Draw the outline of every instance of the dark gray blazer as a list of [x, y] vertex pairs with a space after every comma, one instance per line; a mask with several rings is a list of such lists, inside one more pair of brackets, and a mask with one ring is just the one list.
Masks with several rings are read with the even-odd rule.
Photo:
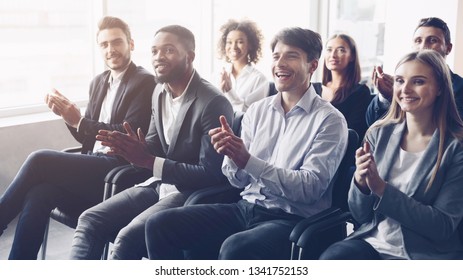
[[147, 131], [150, 119], [151, 105], [151, 99], [155, 85], [154, 76], [142, 67], [138, 66], [131, 62], [127, 71], [123, 77], [114, 102], [111, 114], [111, 119], [110, 123], [98, 122], [99, 118], [101, 107], [109, 86], [110, 71], [108, 70], [100, 74], [93, 79], [90, 85], [89, 94], [89, 100], [84, 117], [80, 125], [79, 131], [72, 127], [68, 127], [75, 139], [82, 144], [82, 153], [86, 154], [87, 152], [92, 151], [95, 141], [95, 137], [100, 129], [125, 132], [122, 125], [124, 121], [129, 122], [133, 129], [140, 128], [145, 132]]
[[218, 154], [214, 149], [208, 134], [209, 130], [220, 126], [219, 116], [223, 114], [231, 125], [233, 118], [233, 110], [231, 104], [215, 87], [195, 73], [187, 90], [177, 118], [170, 146], [166, 145], [162, 122], [162, 103], [167, 93], [163, 89], [162, 85], [157, 86], [153, 95], [151, 121], [146, 140], [153, 155], [165, 158], [162, 177], [163, 182], [175, 185], [179, 191], [189, 193], [200, 188], [224, 182], [226, 178], [222, 173], [221, 168], [223, 156]]
[[[350, 237], [361, 237], [372, 231], [384, 217], [392, 218], [401, 224], [405, 248], [411, 259], [463, 259], [463, 246], [457, 229], [463, 217], [463, 148], [460, 142], [450, 137], [446, 139], [444, 154], [440, 167], [433, 183], [427, 192], [425, 190], [430, 179], [437, 158], [439, 131], [436, 130], [415, 171], [412, 181], [408, 182], [407, 191], [403, 193], [388, 183], [381, 199], [374, 195], [364, 195], [352, 182], [349, 194], [349, 206], [355, 220], [362, 224]], [[396, 161], [399, 151], [401, 139], [405, 128], [405, 122], [398, 124], [393, 124], [379, 128], [373, 128], [365, 137], [371, 144], [380, 177], [387, 181], [391, 167]]]

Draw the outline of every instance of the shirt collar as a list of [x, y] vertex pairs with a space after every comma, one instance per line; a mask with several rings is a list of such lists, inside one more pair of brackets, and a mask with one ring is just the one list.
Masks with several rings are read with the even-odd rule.
[[[309, 87], [302, 97], [298, 102], [293, 109], [293, 111], [295, 107], [303, 109], [305, 112], [309, 113], [314, 100], [317, 96], [316, 92], [312, 84], [312, 82]], [[283, 108], [281, 104], [282, 97], [281, 92], [278, 92], [273, 100], [269, 105], [275, 108], [275, 109], [279, 109], [283, 110]]]
[[117, 73], [114, 77], [112, 74], [112, 71], [111, 73], [108, 82], [110, 85], [111, 86], [116, 85], [114, 84], [119, 84], [122, 80], [123, 77], [127, 71], [129, 67], [127, 67], [127, 68], [118, 74]]
[[[191, 75], [187, 85], [182, 93], [178, 98], [184, 96], [184, 95], [188, 89], [190, 85], [195, 74], [195, 69], [193, 69], [193, 71]], [[169, 95], [172, 99], [172, 94], [169, 88], [165, 82], [164, 84], [162, 84], [163, 91], [164, 91], [169, 94]]]

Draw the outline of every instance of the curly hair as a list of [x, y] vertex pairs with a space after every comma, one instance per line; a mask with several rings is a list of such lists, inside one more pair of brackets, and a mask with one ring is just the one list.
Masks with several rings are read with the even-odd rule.
[[257, 63], [262, 56], [262, 46], [263, 36], [261, 31], [258, 27], [256, 23], [247, 19], [239, 21], [233, 19], [229, 19], [225, 24], [221, 26], [220, 30], [221, 34], [218, 44], [219, 59], [226, 58], [227, 60], [225, 47], [228, 34], [232, 31], [237, 30], [242, 32], [247, 36], [249, 46], [248, 61], [253, 63]]

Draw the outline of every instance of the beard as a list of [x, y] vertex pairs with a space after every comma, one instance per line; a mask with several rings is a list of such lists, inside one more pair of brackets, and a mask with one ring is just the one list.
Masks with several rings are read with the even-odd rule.
[[107, 61], [105, 63], [108, 68], [115, 71], [121, 71], [125, 69], [129, 64], [131, 60], [130, 53], [129, 54], [125, 56], [121, 54], [119, 54], [119, 56], [118, 60], [120, 60], [120, 63], [114, 64]]
[[175, 67], [171, 69], [171, 71], [163, 75], [159, 75], [155, 70], [155, 79], [156, 83], [168, 83], [174, 81], [183, 77], [183, 76], [186, 72], [188, 67], [187, 59], [186, 57], [179, 61]]

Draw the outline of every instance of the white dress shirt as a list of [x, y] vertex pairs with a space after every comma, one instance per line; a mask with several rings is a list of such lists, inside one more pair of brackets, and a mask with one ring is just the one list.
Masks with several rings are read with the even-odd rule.
[[225, 157], [222, 168], [223, 173], [227, 176], [232, 185], [244, 189], [240, 195], [247, 201], [269, 208], [280, 208], [286, 212], [304, 217], [308, 217], [321, 211], [331, 206], [331, 191], [329, 185], [346, 150], [348, 135], [346, 121], [342, 114], [329, 103], [317, 96], [312, 84], [294, 108], [285, 114], [281, 104], [282, 98], [281, 93], [252, 104], [244, 116], [242, 123], [242, 132], [241, 137], [251, 156], [244, 169], [239, 169], [230, 158]]
[[[123, 77], [126, 72], [128, 68], [125, 69], [125, 70], [114, 77], [111, 75], [108, 82], [109, 84], [108, 88], [107, 93], [102, 103], [101, 109], [98, 122], [110, 123], [111, 119], [111, 115], [113, 106], [117, 93]], [[109, 150], [109, 147], [101, 145], [101, 141], [97, 140], [94, 145], [93, 153], [102, 153], [106, 154]]]
[[223, 94], [229, 100], [233, 107], [233, 111], [240, 111], [245, 112], [249, 107], [253, 103], [266, 97], [267, 97], [269, 90], [269, 82], [265, 75], [258, 70], [253, 66], [249, 64], [244, 67], [236, 79], [231, 73], [231, 63], [229, 66], [225, 67], [225, 69], [229, 75], [231, 80], [232, 86], [231, 90]]

